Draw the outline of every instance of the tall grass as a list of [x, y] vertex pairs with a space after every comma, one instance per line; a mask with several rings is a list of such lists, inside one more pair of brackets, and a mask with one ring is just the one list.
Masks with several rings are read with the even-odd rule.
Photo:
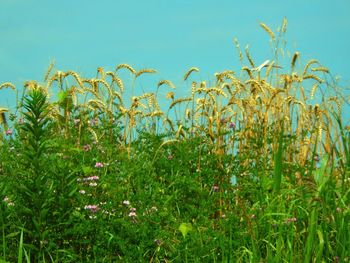
[[[215, 73], [213, 79], [199, 82], [193, 81], [193, 76], [200, 68], [191, 68], [184, 74], [184, 80], [189, 86], [189, 95], [177, 98], [175, 86], [168, 80], [159, 81], [154, 91], [136, 96], [142, 74], [156, 74], [154, 69], [137, 70], [129, 64], [118, 64], [113, 72], [99, 68], [96, 78], [85, 78], [72, 71], [57, 71], [50, 65], [43, 83], [32, 81], [24, 83], [23, 96], [18, 99], [16, 113], [0, 107], [1, 138], [0, 162], [1, 256], [5, 262], [121, 262], [349, 262], [350, 233], [349, 180], [350, 162], [350, 133], [341, 112], [344, 101], [328, 80], [333, 78], [328, 69], [314, 59], [301, 66], [301, 53], [295, 52], [291, 59], [284, 58], [278, 51], [285, 45], [286, 19], [276, 33], [265, 24], [260, 24], [270, 38], [273, 49], [272, 58], [258, 65], [246, 47], [244, 58], [237, 39], [235, 43], [243, 66], [239, 74], [231, 70]], [[119, 74], [122, 69], [131, 74], [131, 87], [126, 86]], [[10, 83], [3, 83], [0, 88], [16, 88]], [[169, 100], [168, 108], [164, 108], [160, 100]]]

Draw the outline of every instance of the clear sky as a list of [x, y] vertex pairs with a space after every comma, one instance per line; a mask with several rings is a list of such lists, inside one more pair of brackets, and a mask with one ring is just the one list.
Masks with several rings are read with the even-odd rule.
[[[159, 74], [151, 77], [155, 82], [165, 78], [180, 86], [182, 76], [192, 65], [201, 68], [200, 77], [205, 80], [216, 72], [228, 69], [239, 71], [241, 67], [232, 39], [237, 36], [242, 48], [248, 43], [252, 56], [258, 64], [271, 57], [268, 35], [258, 25], [262, 21], [275, 30], [281, 23], [284, 16], [288, 21], [287, 37], [288, 49], [292, 54], [296, 51], [301, 52], [301, 62], [306, 62], [312, 58], [316, 58], [334, 74], [342, 77], [342, 85], [350, 87], [350, 0], [344, 0], [252, 0], [248, 1], [228, 0], [215, 1], [203, 0], [178, 0], [168, 1], [164, 0], [132, 1], [108, 0], [91, 1], [87, 0], [0, 0], [0, 82], [11, 81], [19, 87], [27, 80], [41, 80], [50, 62], [55, 59], [55, 68], [63, 71], [74, 70], [86, 77], [95, 77], [96, 67], [103, 67], [107, 70], [113, 70], [118, 63], [129, 63], [137, 69], [146, 67], [158, 69]], [[0, 106], [8, 106], [12, 101], [9, 91], [1, 90], [0, 95]]]

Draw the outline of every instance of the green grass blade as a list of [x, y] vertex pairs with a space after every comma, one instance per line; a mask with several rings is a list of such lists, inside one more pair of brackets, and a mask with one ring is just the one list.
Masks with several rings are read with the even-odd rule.
[[283, 159], [282, 161], [283, 149], [283, 130], [284, 132], [283, 123], [282, 126], [279, 136], [278, 143], [278, 149], [274, 157], [274, 186], [273, 188], [275, 193], [279, 193], [281, 185], [282, 173]]

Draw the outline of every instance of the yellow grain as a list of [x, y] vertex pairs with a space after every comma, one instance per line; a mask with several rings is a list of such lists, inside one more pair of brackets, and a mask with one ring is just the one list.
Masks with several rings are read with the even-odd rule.
[[269, 75], [269, 74], [271, 71], [274, 65], [275, 61], [273, 61], [270, 63], [269, 64], [266, 70], [265, 75], [267, 78]]
[[185, 73], [184, 77], [184, 81], [186, 81], [192, 72], [199, 72], [199, 68], [195, 67], [192, 67]]
[[310, 98], [313, 99], [314, 97], [314, 95], [319, 85], [318, 83], [317, 83], [313, 85], [310, 93]]
[[245, 48], [245, 53], [248, 60], [252, 68], [255, 68], [255, 65], [249, 53], [249, 46], [248, 44]]
[[303, 71], [303, 75], [306, 75], [308, 69], [312, 64], [319, 63], [316, 59], [313, 59], [309, 61], [305, 66]]
[[136, 70], [131, 66], [128, 64], [127, 64], [123, 63], [125, 64], [120, 64], [116, 67], [116, 71], [118, 71], [120, 69], [124, 68], [129, 70], [132, 74], [136, 74]]
[[273, 40], [275, 39], [275, 35], [271, 29], [265, 24], [264, 23], [260, 23], [260, 25], [270, 36]]
[[51, 62], [44, 76], [44, 81], [47, 81], [50, 74], [54, 66], [54, 62]]
[[2, 83], [0, 86], [0, 90], [4, 88], [9, 88], [13, 90], [17, 90], [16, 89], [15, 85], [9, 82], [5, 82], [6, 83]]
[[163, 85], [165, 85], [165, 84], [169, 86], [170, 88], [175, 89], [175, 86], [171, 81], [167, 80], [162, 80], [158, 82], [157, 86], [158, 88]]
[[183, 102], [192, 101], [192, 98], [188, 97], [187, 98], [183, 98], [177, 99], [172, 102], [169, 107], [169, 110], [171, 110], [175, 105]]
[[318, 67], [314, 68], [311, 68], [311, 71], [316, 72], [320, 72], [329, 73], [329, 69], [325, 67]]
[[112, 80], [112, 83], [115, 82], [117, 83], [117, 85], [122, 93], [124, 92], [124, 85], [121, 79], [116, 75], [113, 72], [109, 71], [105, 73], [107, 74], [105, 75], [111, 76]]
[[143, 74], [148, 73], [157, 73], [157, 71], [153, 69], [142, 69], [136, 73], [135, 76], [136, 78]]
[[242, 62], [243, 60], [243, 56], [242, 52], [240, 48], [240, 45], [237, 38], [235, 38], [234, 37], [233, 42], [238, 52], [240, 61]]
[[320, 83], [323, 83], [324, 81], [324, 80], [315, 75], [311, 74], [307, 75], [304, 75], [303, 78], [304, 80], [309, 79], [313, 79]]

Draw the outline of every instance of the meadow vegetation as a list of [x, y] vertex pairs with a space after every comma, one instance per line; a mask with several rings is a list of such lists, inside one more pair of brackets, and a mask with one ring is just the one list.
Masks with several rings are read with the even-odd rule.
[[[192, 67], [183, 77], [189, 91], [186, 97], [176, 97], [176, 87], [170, 80], [160, 80], [154, 91], [140, 94], [139, 83], [145, 75], [157, 76], [154, 69], [137, 70], [127, 64], [119, 64], [112, 72], [98, 67], [96, 78], [85, 78], [72, 71], [56, 71], [50, 66], [42, 82], [26, 81], [22, 93], [10, 82], [0, 84], [0, 89], [10, 88], [19, 93], [15, 110], [0, 107], [0, 254], [1, 262], [276, 262], [349, 262], [350, 256], [350, 130], [342, 114], [343, 105], [348, 102], [328, 69], [314, 59], [303, 65], [299, 51], [288, 57], [285, 51], [284, 35], [288, 24], [286, 19], [276, 33], [263, 23], [259, 24], [270, 39], [273, 59], [258, 66], [250, 54], [248, 47], [242, 51], [237, 40], [233, 40], [243, 67], [239, 71], [228, 70], [214, 74], [213, 80], [197, 80], [198, 68]], [[130, 86], [125, 85], [120, 72], [130, 74]]]

